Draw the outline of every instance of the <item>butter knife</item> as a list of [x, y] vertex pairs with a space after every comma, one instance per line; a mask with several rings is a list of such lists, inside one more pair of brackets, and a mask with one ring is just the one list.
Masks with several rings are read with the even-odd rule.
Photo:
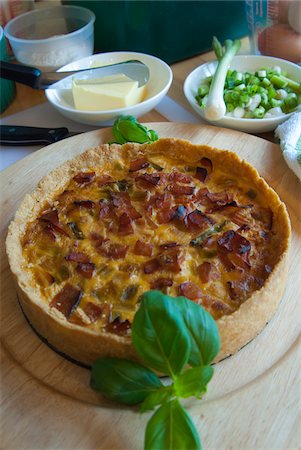
[[26, 126], [4, 125], [0, 125], [0, 143], [7, 145], [22, 146], [44, 144], [51, 144], [57, 142], [61, 140], [75, 135], [80, 134], [80, 132], [70, 132], [67, 127], [55, 128], [50, 128], [32, 127]]
[[122, 73], [134, 80], [138, 81], [139, 86], [146, 84], [149, 78], [149, 68], [143, 62], [136, 60], [129, 60], [123, 62], [94, 68], [82, 69], [74, 71], [61, 72], [43, 72], [38, 68], [16, 64], [4, 61], [0, 61], [0, 78], [3, 78], [15, 81], [29, 86], [35, 89], [45, 89], [49, 88], [58, 89], [72, 89], [72, 79], [83, 79], [87, 80], [91, 78], [99, 78], [111, 75]]

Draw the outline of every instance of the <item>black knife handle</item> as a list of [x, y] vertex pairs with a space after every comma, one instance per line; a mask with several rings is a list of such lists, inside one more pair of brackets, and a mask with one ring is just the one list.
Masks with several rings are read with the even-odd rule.
[[42, 72], [37, 68], [16, 64], [1, 60], [0, 63], [0, 78], [3, 78], [24, 84], [29, 86], [35, 89], [39, 89], [39, 78]]
[[7, 145], [27, 145], [46, 144], [54, 143], [60, 140], [68, 135], [69, 133], [68, 129], [64, 127], [60, 128], [44, 128], [23, 126], [5, 125], [0, 125], [0, 143]]

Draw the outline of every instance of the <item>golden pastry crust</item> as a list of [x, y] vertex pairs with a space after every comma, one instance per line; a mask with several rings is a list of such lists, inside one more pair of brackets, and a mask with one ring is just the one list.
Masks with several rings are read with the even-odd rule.
[[232, 179], [249, 180], [250, 187], [258, 192], [258, 196], [263, 199], [273, 213], [273, 238], [277, 243], [277, 250], [275, 254], [275, 262], [262, 287], [258, 288], [233, 312], [217, 319], [221, 340], [221, 350], [217, 358], [219, 360], [234, 353], [256, 336], [271, 318], [283, 294], [287, 276], [287, 261], [290, 238], [290, 222], [285, 206], [276, 194], [250, 165], [231, 152], [200, 145], [194, 145], [187, 141], [172, 139], [161, 139], [150, 145], [131, 144], [119, 145], [104, 145], [88, 150], [72, 160], [66, 162], [52, 172], [41, 181], [33, 193], [26, 196], [18, 210], [14, 220], [9, 227], [6, 245], [10, 266], [17, 284], [21, 306], [31, 324], [49, 343], [62, 352], [80, 362], [89, 365], [98, 357], [109, 356], [135, 359], [139, 359], [132, 346], [130, 335], [119, 335], [96, 328], [85, 327], [68, 321], [56, 308], [50, 308], [48, 303], [41, 298], [41, 291], [33, 286], [30, 270], [24, 270], [24, 264], [29, 263], [24, 258], [22, 241], [26, 232], [28, 224], [36, 220], [47, 205], [51, 205], [56, 197], [64, 191], [71, 179], [79, 172], [92, 170], [97, 167], [109, 168], [111, 163], [118, 162], [128, 168], [131, 161], [142, 157], [164, 159], [165, 156], [179, 164], [195, 165], [203, 158], [210, 158], [213, 167], [221, 167], [224, 173], [230, 173]]

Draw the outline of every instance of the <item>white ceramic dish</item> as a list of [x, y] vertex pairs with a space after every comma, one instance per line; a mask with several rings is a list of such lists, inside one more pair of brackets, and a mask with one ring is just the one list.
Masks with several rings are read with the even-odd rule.
[[[230, 65], [230, 69], [235, 69], [239, 71], [255, 71], [263, 67], [271, 67], [278, 66], [289, 74], [291, 78], [297, 81], [301, 81], [301, 67], [295, 64], [282, 59], [266, 56], [244, 55], [239, 55], [234, 57]], [[209, 121], [215, 125], [230, 128], [246, 132], [255, 133], [270, 131], [274, 130], [277, 126], [291, 116], [292, 113], [281, 116], [277, 116], [272, 118], [256, 119], [236, 118], [225, 116], [220, 121]], [[195, 99], [197, 94], [197, 90], [203, 79], [214, 74], [217, 64], [216, 60], [204, 64], [198, 67], [189, 74], [184, 83], [184, 93], [188, 101], [194, 110], [205, 120], [204, 110], [200, 107]]]
[[63, 115], [74, 121], [90, 125], [111, 125], [116, 118], [121, 115], [130, 115], [138, 117], [150, 111], [160, 102], [167, 92], [171, 84], [173, 76], [171, 69], [165, 62], [151, 55], [134, 52], [111, 52], [96, 54], [79, 60], [62, 67], [58, 71], [68, 71], [89, 68], [98, 65], [106, 65], [133, 59], [140, 60], [148, 66], [150, 71], [150, 77], [146, 87], [146, 98], [141, 102], [135, 105], [118, 109], [103, 111], [84, 111], [75, 109], [71, 90], [66, 90], [46, 89], [47, 100]]

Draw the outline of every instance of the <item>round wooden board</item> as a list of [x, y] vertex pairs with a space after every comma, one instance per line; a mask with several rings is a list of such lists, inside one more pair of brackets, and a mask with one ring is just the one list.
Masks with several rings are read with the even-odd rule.
[[[89, 370], [80, 367], [63, 358], [48, 347], [36, 336], [25, 320], [20, 309], [4, 249], [4, 241], [7, 227], [24, 195], [33, 190], [40, 179], [55, 167], [86, 149], [108, 141], [112, 138], [111, 129], [107, 128], [75, 136], [44, 148], [19, 161], [1, 174], [2, 219], [1, 292], [2, 388], [3, 394], [4, 448], [16, 449], [25, 448], [126, 449], [142, 448], [144, 429], [149, 415], [139, 415], [135, 409], [121, 408], [106, 401], [89, 388]], [[202, 402], [191, 400], [186, 403], [201, 435], [205, 450], [222, 448], [243, 449], [297, 448], [299, 438], [296, 425], [298, 407], [298, 379], [299, 365], [297, 340], [299, 335], [300, 324], [301, 260], [300, 255], [301, 225], [300, 183], [284, 162], [279, 147], [265, 140], [246, 134], [222, 128], [175, 123], [149, 123], [150, 127], [158, 131], [160, 137], [175, 137], [234, 151], [254, 166], [279, 195], [286, 204], [290, 215], [293, 230], [288, 284], [283, 298], [275, 315], [259, 336], [233, 356], [216, 365], [215, 375]]]

